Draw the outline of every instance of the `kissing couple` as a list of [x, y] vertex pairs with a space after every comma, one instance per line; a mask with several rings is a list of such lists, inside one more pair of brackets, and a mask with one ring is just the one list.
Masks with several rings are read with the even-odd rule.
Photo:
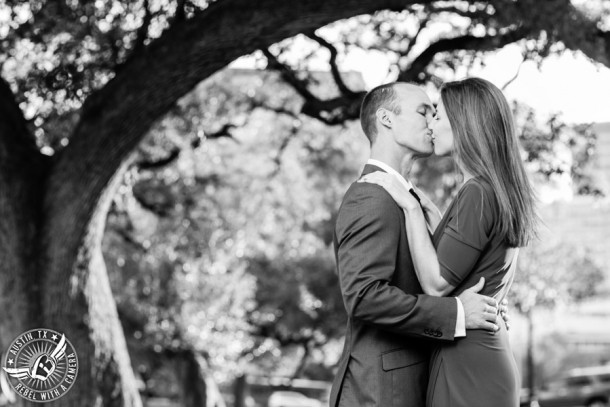
[[[362, 128], [371, 145], [370, 157], [359, 180], [350, 186], [340, 207], [335, 227], [334, 244], [340, 287], [348, 317], [344, 348], [331, 392], [330, 407], [519, 407], [520, 376], [508, 342], [506, 307], [503, 303], [513, 281], [519, 248], [525, 246], [536, 235], [535, 197], [521, 158], [511, 110], [503, 93], [488, 81], [476, 77], [443, 84], [436, 109], [422, 88], [406, 83], [393, 83], [380, 86], [367, 93], [362, 103], [360, 117]], [[414, 160], [434, 153], [440, 156], [451, 155], [463, 176], [464, 182], [443, 216], [428, 197], [401, 175], [401, 165], [410, 168]]]

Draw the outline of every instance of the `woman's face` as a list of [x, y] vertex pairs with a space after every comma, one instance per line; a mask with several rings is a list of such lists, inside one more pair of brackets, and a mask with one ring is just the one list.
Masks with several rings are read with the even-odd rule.
[[438, 104], [436, 111], [436, 115], [430, 126], [431, 130], [433, 131], [434, 143], [434, 153], [439, 156], [443, 156], [450, 155], [453, 150], [454, 142], [454, 137], [442, 100]]

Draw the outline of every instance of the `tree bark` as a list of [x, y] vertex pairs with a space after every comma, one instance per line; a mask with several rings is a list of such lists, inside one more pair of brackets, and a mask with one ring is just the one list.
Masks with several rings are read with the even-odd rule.
[[[53, 244], [57, 237], [71, 234], [75, 228], [54, 226], [43, 206], [43, 197], [48, 195], [48, 179], [50, 159], [40, 154], [34, 139], [27, 129], [23, 116], [7, 83], [0, 79], [0, 197], [0, 306], [2, 310], [0, 321], [0, 350], [4, 351], [17, 336], [28, 329], [47, 327], [64, 333], [74, 346], [79, 358], [79, 373], [74, 387], [60, 400], [47, 404], [53, 406], [141, 406], [122, 331], [107, 276], [101, 252], [101, 239], [107, 211], [116, 182], [110, 182], [105, 192], [98, 200], [98, 209], [88, 223], [88, 232], [78, 245], [79, 249], [75, 257]], [[72, 279], [63, 279], [64, 274], [57, 270], [64, 267], [72, 269]], [[33, 404], [16, 397], [19, 405]]]
[[37, 325], [41, 322], [39, 318], [41, 306], [38, 281], [40, 263], [31, 261], [38, 255], [38, 248], [35, 242], [40, 218], [39, 204], [46, 166], [46, 161], [37, 148], [34, 139], [28, 131], [22, 114], [15, 101], [9, 85], [0, 78], [0, 156], [0, 306], [2, 318], [0, 318], [0, 351], [4, 351], [18, 334]]
[[[79, 368], [78, 383], [63, 397], [50, 405], [55, 406], [95, 406], [114, 407], [127, 406], [138, 407], [142, 405], [132, 368], [123, 330], [121, 326], [102, 254], [101, 244], [107, 212], [123, 171], [124, 163], [98, 200], [96, 209], [88, 223], [86, 232], [79, 244], [76, 257], [57, 242], [62, 242], [64, 237], [73, 233], [75, 227], [86, 219], [74, 219], [70, 224], [66, 218], [60, 223], [57, 218], [49, 218], [43, 233], [46, 258], [45, 291], [43, 297], [43, 317], [48, 326], [66, 333], [72, 342], [79, 356]], [[62, 230], [59, 225], [72, 225]], [[66, 270], [71, 271], [66, 279]]]
[[180, 386], [181, 407], [226, 407], [219, 390], [211, 374], [207, 363], [203, 357], [192, 350], [188, 349], [176, 353], [174, 361]]

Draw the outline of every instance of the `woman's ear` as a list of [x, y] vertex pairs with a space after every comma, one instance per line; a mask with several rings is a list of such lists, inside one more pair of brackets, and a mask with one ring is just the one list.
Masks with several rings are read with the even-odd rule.
[[384, 126], [388, 128], [392, 128], [392, 118], [389, 111], [387, 109], [383, 108], [379, 108], [376, 112], [376, 116], [378, 121]]

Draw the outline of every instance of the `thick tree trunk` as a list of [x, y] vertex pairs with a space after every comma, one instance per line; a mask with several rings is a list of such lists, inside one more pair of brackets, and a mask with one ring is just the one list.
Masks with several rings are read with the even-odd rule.
[[[45, 252], [47, 256], [43, 298], [43, 317], [48, 326], [66, 333], [78, 353], [80, 366], [77, 384], [66, 395], [50, 405], [75, 407], [88, 406], [118, 407], [123, 406], [138, 407], [142, 405], [127, 350], [125, 338], [119, 319], [102, 254], [101, 243], [107, 214], [112, 197], [127, 164], [121, 166], [100, 198], [90, 219], [73, 217], [63, 212], [64, 216], [50, 215], [43, 230]], [[71, 240], [76, 232], [83, 229], [87, 232], [78, 240], [78, 250], [71, 251], [65, 240]], [[55, 195], [53, 191], [48, 191], [47, 203], [54, 198], [61, 200], [61, 195]], [[68, 204], [56, 201], [54, 207]], [[67, 269], [70, 277], [65, 279]]]
[[0, 158], [0, 352], [4, 352], [18, 334], [40, 324], [40, 308], [38, 279], [39, 265], [35, 260], [39, 250], [35, 242], [40, 218], [39, 204], [41, 200], [40, 191], [43, 183], [46, 164], [44, 157], [39, 153], [34, 140], [28, 132], [22, 114], [15, 102], [8, 84], [0, 79]]
[[[56, 226], [45, 233], [47, 239], [40, 244], [35, 232], [35, 204], [26, 205], [23, 197], [36, 196], [41, 187], [35, 181], [21, 187], [22, 194], [2, 194], [0, 201], [0, 214], [3, 220], [1, 238], [2, 257], [0, 277], [0, 287], [3, 313], [0, 319], [0, 345], [4, 351], [11, 341], [23, 331], [38, 327], [47, 327], [64, 333], [77, 352], [79, 363], [79, 372], [74, 386], [62, 398], [46, 405], [53, 406], [119, 406], [140, 407], [141, 403], [123, 334], [102, 256], [100, 241], [105, 220], [108, 198], [103, 200], [89, 227], [90, 232], [84, 240], [76, 256], [66, 256], [56, 244], [61, 241], [60, 236], [72, 233], [70, 229]], [[74, 277], [69, 280], [57, 279], [62, 274], [55, 271], [58, 267], [72, 268]], [[33, 280], [38, 279], [41, 271], [46, 275], [43, 286], [39, 288]], [[17, 396], [18, 405], [38, 405], [25, 402]], [[43, 249], [37, 253], [23, 248], [35, 247]], [[43, 223], [54, 223], [42, 218]], [[13, 186], [8, 191], [19, 190]]]
[[[103, 261], [101, 249], [101, 239], [109, 204], [117, 182], [109, 182], [100, 197], [83, 199], [96, 199], [94, 212], [88, 216], [59, 216], [49, 209], [48, 203], [52, 202], [51, 208], [69, 205], [56, 190], [49, 190], [50, 159], [40, 154], [33, 137], [29, 133], [22, 115], [6, 82], [0, 80], [0, 198], [0, 337], [0, 351], [5, 352], [12, 340], [28, 329], [45, 327], [62, 332], [74, 346], [79, 359], [79, 372], [73, 388], [59, 400], [47, 404], [53, 406], [141, 406], [122, 330]], [[63, 244], [66, 236], [73, 238], [80, 230], [86, 230], [76, 241], [76, 250], [70, 252]], [[115, 172], [115, 181], [122, 174], [125, 164]], [[33, 404], [17, 397], [18, 405]], [[67, 269], [71, 278], [65, 278]]]
[[197, 354], [190, 350], [186, 350], [177, 354], [174, 362], [178, 380], [180, 385], [180, 397], [182, 407], [207, 407], [206, 403], [207, 395], [207, 387], [204, 374], [200, 365]]

